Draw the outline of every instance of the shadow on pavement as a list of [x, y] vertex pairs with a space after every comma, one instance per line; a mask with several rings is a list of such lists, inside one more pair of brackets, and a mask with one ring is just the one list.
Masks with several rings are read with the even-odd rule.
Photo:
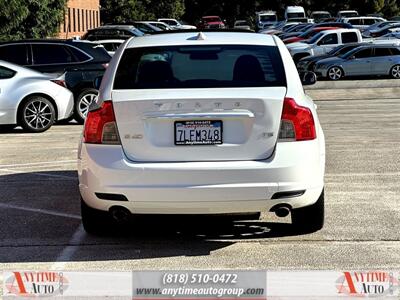
[[[137, 216], [128, 226], [102, 236], [96, 236], [85, 234], [82, 230], [80, 218], [80, 207], [77, 176], [76, 171], [45, 171], [39, 172], [13, 174], [0, 176], [0, 263], [11, 262], [54, 262], [66, 246], [77, 247], [71, 261], [121, 260], [181, 256], [190, 256], [209, 255], [211, 251], [229, 246], [237, 242], [252, 239], [264, 239], [294, 235], [300, 234], [292, 230], [290, 224], [265, 222], [256, 220], [235, 220], [223, 217], [204, 217], [192, 216], [188, 217], [168, 216]], [[77, 232], [80, 232], [80, 238], [76, 238]]]

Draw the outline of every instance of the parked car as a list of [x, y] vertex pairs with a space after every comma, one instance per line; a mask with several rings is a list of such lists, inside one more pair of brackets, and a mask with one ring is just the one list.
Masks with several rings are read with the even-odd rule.
[[400, 50], [399, 46], [379, 45], [375, 45], [371, 44], [358, 47], [347, 53], [338, 57], [324, 59], [315, 64], [315, 73], [320, 77], [324, 77], [333, 80], [338, 80], [344, 77], [359, 76], [367, 76], [388, 75], [395, 79], [400, 79]]
[[331, 14], [327, 11], [313, 11], [310, 16], [311, 19], [316, 23], [322, 22], [321, 21], [326, 19], [331, 18]]
[[167, 24], [163, 22], [153, 21], [148, 21], [148, 23], [161, 29], [162, 30], [166, 31], [169, 30], [173, 30], [173, 28]]
[[385, 26], [381, 28], [374, 30], [370, 30], [370, 36], [374, 38], [376, 38], [384, 35], [391, 32], [394, 29], [400, 28], [400, 22], [395, 22], [397, 23], [392, 23]]
[[327, 30], [332, 30], [337, 28], [333, 27], [314, 27], [316, 28], [312, 28], [303, 33], [298, 36], [293, 37], [285, 39], [282, 41], [286, 44], [290, 44], [291, 43], [304, 41], [310, 39], [314, 36], [318, 34], [319, 32]]
[[365, 44], [367, 43], [351, 43], [349, 44], [345, 44], [338, 46], [327, 53], [325, 54], [318, 55], [312, 56], [308, 56], [299, 60], [296, 66], [300, 74], [300, 72], [314, 71], [314, 67], [317, 62], [323, 59], [337, 56], [342, 55], [352, 50]]
[[121, 45], [121, 44], [125, 42], [125, 40], [117, 39], [115, 40], [101, 40], [95, 41], [93, 42], [102, 45], [106, 50], [110, 56], [113, 56], [115, 52]]
[[256, 28], [257, 30], [264, 29], [271, 27], [277, 24], [278, 22], [278, 18], [276, 12], [274, 11], [268, 10], [270, 11], [260, 11], [256, 12], [256, 19], [255, 17]]
[[355, 10], [342, 10], [338, 12], [337, 17], [340, 18], [356, 17], [359, 16], [358, 12]]
[[289, 28], [285, 31], [280, 32], [275, 34], [276, 35], [283, 40], [287, 38], [294, 37], [299, 35], [306, 31], [310, 28], [313, 27], [313, 24], [309, 23], [298, 23], [298, 24]]
[[72, 114], [74, 105], [73, 96], [71, 92], [63, 86], [63, 79], [48, 75], [4, 61], [0, 61], [0, 125], [6, 125], [11, 128], [15, 127], [18, 125], [28, 132], [43, 132], [49, 129], [55, 121], [66, 119]]
[[[324, 221], [324, 186], [325, 152], [324, 137], [313, 101], [304, 93], [300, 78], [285, 46], [277, 37], [249, 33], [227, 32], [186, 32], [150, 36], [129, 40], [112, 61], [101, 84], [100, 95], [88, 115], [78, 153], [79, 186], [82, 199], [82, 222], [86, 231], [96, 233], [128, 219], [131, 213], [140, 214], [218, 214], [257, 213], [263, 211], [273, 211], [279, 216], [291, 215], [292, 225], [297, 230], [309, 232], [321, 229]], [[302, 77], [304, 83], [314, 83], [314, 74]]]
[[56, 73], [61, 74], [65, 73], [65, 79], [67, 87], [71, 90], [74, 95], [75, 103], [74, 117], [78, 122], [83, 123], [90, 102], [97, 97], [97, 91], [93, 87], [93, 81], [97, 76], [102, 76], [111, 58], [105, 49], [100, 45], [86, 41], [64, 40], [52, 40], [48, 39], [38, 40], [25, 40], [5, 42], [0, 43], [0, 59], [33, 69], [43, 73]]
[[249, 24], [246, 20], [237, 20], [236, 22], [235, 20], [234, 27], [236, 29], [252, 30], [251, 29], [251, 28]]
[[333, 27], [340, 28], [351, 29], [355, 28], [350, 24], [348, 23], [336, 22], [320, 22], [322, 23], [315, 24], [314, 23], [312, 28], [325, 27]]
[[161, 18], [156, 21], [162, 22], [167, 24], [174, 29], [179, 30], [186, 30], [195, 29], [198, 27], [191, 25], [183, 24], [183, 23], [178, 21], [175, 19], [163, 18]]
[[284, 23], [277, 25], [279, 26], [274, 27], [264, 30], [259, 31], [259, 33], [265, 34], [276, 35], [283, 32], [286, 32], [291, 28], [301, 23], [297, 22], [282, 22]]
[[400, 31], [394, 31], [396, 32], [391, 32], [384, 35], [376, 39], [375, 41], [386, 40], [396, 40], [400, 42]]
[[362, 33], [363, 37], [371, 37], [370, 31], [378, 30], [386, 26], [394, 23], [398, 23], [398, 21], [382, 21], [384, 22], [376, 23], [366, 28]]
[[146, 34], [151, 34], [159, 32], [163, 30], [153, 25], [148, 22], [144, 21], [132, 21], [128, 23], [136, 27], [137, 29]]
[[379, 23], [386, 21], [384, 18], [376, 17], [349, 17], [347, 18], [343, 18], [342, 17], [341, 22], [345, 23], [349, 23], [353, 25], [353, 27], [361, 30], [362, 31], [366, 29], [370, 26], [374, 24]]
[[301, 6], [287, 6], [285, 10], [284, 18], [288, 21], [294, 18], [306, 18], [306, 16], [304, 8]]
[[201, 19], [201, 20], [198, 27], [202, 29], [214, 29], [214, 28], [218, 29], [222, 29], [226, 27], [225, 23], [222, 20], [219, 16], [203, 16]]
[[330, 30], [323, 31], [319, 33], [309, 40], [302, 42], [292, 43], [287, 45], [288, 49], [296, 63], [302, 58], [304, 57], [323, 54], [327, 53], [338, 46], [343, 44], [350, 43], [357, 43], [362, 41], [362, 37], [360, 31], [357, 29], [336, 29]]
[[334, 22], [323, 22], [321, 23], [307, 24], [309, 25], [302, 28], [301, 28], [300, 32], [285, 33], [285, 34], [280, 35], [281, 39], [291, 38], [292, 37], [296, 37], [308, 30], [315, 28], [323, 27], [340, 28], [345, 28], [350, 29], [354, 27], [352, 25], [348, 23]]
[[142, 31], [138, 30], [135, 26], [131, 25], [104, 25], [94, 29], [90, 29], [82, 38], [84, 40], [94, 41], [98, 40], [115, 39], [121, 39], [125, 40], [129, 38], [134, 37], [143, 36], [144, 34]]

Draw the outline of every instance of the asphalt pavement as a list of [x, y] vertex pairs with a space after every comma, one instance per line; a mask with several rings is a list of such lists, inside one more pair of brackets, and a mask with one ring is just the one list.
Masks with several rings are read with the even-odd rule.
[[315, 98], [320, 118], [326, 137], [327, 156], [326, 171], [326, 223], [322, 230], [313, 234], [293, 235], [289, 229], [290, 217], [280, 220], [270, 214], [263, 214], [261, 221], [226, 222], [221, 220], [189, 222], [185, 220], [152, 217], [133, 223], [131, 234], [98, 237], [88, 236], [81, 227], [76, 168], [77, 144], [83, 127], [75, 124], [54, 126], [47, 132], [40, 134], [26, 134], [18, 129], [0, 134], [0, 270], [39, 270], [47, 269], [70, 270], [213, 269], [324, 269], [347, 270], [400, 269], [400, 167], [399, 159], [400, 139], [400, 96], [395, 85], [376, 88], [372, 83], [367, 87], [344, 83], [342, 87], [336, 84], [335, 89], [326, 82], [323, 87], [307, 91]]

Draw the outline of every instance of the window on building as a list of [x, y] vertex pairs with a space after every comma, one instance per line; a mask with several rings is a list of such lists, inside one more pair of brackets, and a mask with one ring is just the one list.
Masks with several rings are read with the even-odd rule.
[[78, 31], [76, 29], [76, 10], [77, 9], [73, 8], [73, 32], [74, 32]]
[[68, 32], [71, 32], [71, 8], [68, 8]]
[[78, 28], [77, 26], [77, 31], [80, 32], [81, 30], [81, 18], [80, 11], [81, 11], [78, 7], [77, 12], [77, 24]]

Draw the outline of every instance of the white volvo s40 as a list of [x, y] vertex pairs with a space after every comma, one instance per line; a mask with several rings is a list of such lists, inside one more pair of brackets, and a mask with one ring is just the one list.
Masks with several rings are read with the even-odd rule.
[[[294, 63], [284, 44], [275, 36], [233, 32], [184, 32], [161, 34], [130, 39], [119, 48], [109, 66], [102, 81], [99, 98], [88, 114], [78, 155], [78, 166], [83, 225], [87, 232], [98, 232], [132, 214], [226, 214], [274, 212], [279, 216], [291, 215], [293, 227], [311, 232], [322, 228], [324, 219], [324, 188], [325, 146], [324, 137], [313, 102], [305, 93]], [[311, 77], [304, 76], [305, 80], [311, 83]]]

